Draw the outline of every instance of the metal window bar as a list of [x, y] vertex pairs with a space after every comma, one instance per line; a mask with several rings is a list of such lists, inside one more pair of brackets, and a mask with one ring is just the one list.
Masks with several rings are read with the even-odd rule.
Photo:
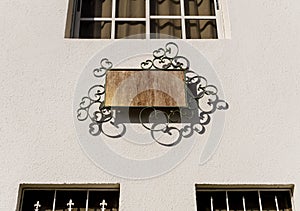
[[261, 198], [260, 191], [258, 191], [258, 195], [259, 199], [258, 199], [259, 201], [259, 205], [260, 211], [262, 211], [262, 202]]
[[227, 211], [229, 211], [229, 203], [228, 196], [228, 192], [226, 190], [226, 205]]
[[279, 211], [278, 200], [277, 201], [277, 196], [275, 194], [275, 198], [274, 196], [275, 200], [276, 210]]
[[[258, 196], [259, 210], [262, 211], [263, 211], [262, 201], [261, 194], [262, 191], [277, 191], [275, 192], [282, 191], [288, 191], [289, 193], [291, 205], [292, 210], [295, 210], [294, 205], [292, 193], [290, 189], [257, 189]], [[227, 190], [221, 189], [220, 190], [214, 189], [213, 192], [226, 192], [226, 210], [229, 211], [230, 209], [229, 199]], [[253, 189], [230, 189], [231, 192], [243, 192], [254, 191]], [[274, 201], [274, 202], [276, 206], [276, 211], [280, 211], [278, 200], [278, 198], [275, 194]], [[210, 196], [210, 207], [211, 211], [214, 211], [214, 201], [213, 196]], [[244, 196], [242, 198], [243, 211], [247, 211], [246, 202], [246, 200]], [[206, 189], [208, 190], [201, 190], [201, 192], [209, 192], [213, 191], [210, 189]], [[251, 209], [251, 207], [248, 207], [248, 209]]]
[[56, 197], [56, 195], [57, 191], [55, 189], [54, 193], [53, 206], [53, 207], [52, 211], [55, 211]]
[[243, 206], [243, 210], [246, 211], [246, 207], [245, 198], [243, 195], [242, 200]]
[[86, 203], [86, 211], [88, 211], [89, 199], [89, 190], [87, 190], [87, 194]]

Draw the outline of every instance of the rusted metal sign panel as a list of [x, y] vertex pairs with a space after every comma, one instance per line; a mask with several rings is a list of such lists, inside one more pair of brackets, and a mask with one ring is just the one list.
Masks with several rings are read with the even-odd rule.
[[107, 72], [106, 79], [105, 106], [113, 106], [136, 107], [145, 107], [149, 106], [160, 107], [186, 107], [187, 105], [186, 99], [185, 76], [183, 70], [162, 71], [160, 70], [131, 70], [120, 69], [116, 70], [111, 70]]

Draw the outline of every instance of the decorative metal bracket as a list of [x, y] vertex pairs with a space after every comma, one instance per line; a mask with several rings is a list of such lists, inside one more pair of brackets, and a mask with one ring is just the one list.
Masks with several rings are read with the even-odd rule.
[[[229, 107], [228, 103], [223, 100], [219, 99], [217, 87], [208, 83], [206, 78], [189, 69], [190, 63], [188, 59], [183, 56], [179, 56], [179, 48], [174, 42], [170, 42], [165, 45], [165, 48], [159, 48], [153, 52], [153, 60], [147, 60], [141, 63], [141, 68], [146, 71], [149, 70], [182, 70], [185, 74], [185, 82], [187, 89], [187, 98], [188, 106], [180, 108], [177, 110], [171, 110], [168, 113], [156, 107], [146, 107], [140, 110], [139, 115], [139, 122], [143, 125], [145, 129], [149, 130], [153, 139], [159, 144], [165, 146], [174, 146], [179, 143], [184, 138], [191, 137], [195, 132], [199, 134], [204, 134], [206, 130], [206, 126], [210, 123], [212, 114], [218, 110], [227, 110]], [[126, 127], [125, 123], [120, 123], [116, 121], [115, 110], [111, 107], [104, 106], [105, 88], [105, 80], [101, 84], [92, 86], [89, 90], [87, 96], [83, 97], [77, 111], [77, 119], [80, 121], [90, 120], [89, 129], [89, 133], [94, 136], [102, 134], [111, 138], [121, 138], [126, 132]], [[100, 67], [92, 71], [95, 77], [105, 79], [106, 74], [114, 66], [106, 57], [100, 61]], [[177, 134], [176, 138], [172, 142], [165, 143], [155, 137], [157, 133], [162, 133], [170, 136]], [[180, 128], [172, 123], [177, 122], [178, 115], [183, 122]], [[147, 122], [143, 117], [145, 113], [149, 113], [149, 108], [152, 116]], [[105, 128], [113, 126], [117, 132], [111, 134]], [[151, 123], [150, 119], [156, 120]], [[207, 102], [203, 103], [204, 99]]]

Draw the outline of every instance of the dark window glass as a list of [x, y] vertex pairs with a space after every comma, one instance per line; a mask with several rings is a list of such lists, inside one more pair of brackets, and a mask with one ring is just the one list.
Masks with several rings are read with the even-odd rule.
[[42, 190], [24, 190], [23, 197], [23, 206], [21, 207], [21, 211], [30, 211], [35, 209], [35, 205], [36, 205], [38, 201], [39, 206], [40, 204], [39, 211], [52, 211], [54, 198], [54, 191]]
[[188, 16], [214, 16], [215, 14], [214, 1], [212, 0], [186, 0], [184, 1], [185, 5], [185, 15]]
[[62, 191], [58, 190], [56, 194], [56, 198], [55, 209], [57, 211], [65, 211], [69, 207], [68, 203], [69, 203], [71, 199], [74, 205], [72, 205], [73, 210], [80, 211], [85, 211], [87, 196], [87, 191]]
[[151, 38], [165, 38], [170, 37], [177, 38], [181, 38], [181, 20], [175, 19], [152, 19], [150, 23], [150, 30], [153, 34]]
[[102, 203], [104, 199], [107, 205], [105, 206], [106, 210], [117, 211], [118, 211], [119, 203], [119, 191], [90, 191], [89, 194], [89, 203], [88, 207], [89, 207], [88, 211], [93, 211], [98, 210], [100, 211], [100, 203]]
[[247, 211], [258, 211], [260, 210], [259, 205], [259, 199], [258, 192], [256, 191], [246, 191], [248, 192], [243, 192], [243, 196], [245, 197], [245, 206]]
[[81, 21], [80, 29], [80, 33], [79, 37], [82, 38], [96, 38], [109, 39], [111, 36], [111, 22], [101, 21]]
[[261, 191], [260, 194], [261, 195], [262, 207], [263, 211], [277, 211], [276, 202], [277, 200], [278, 209], [284, 211], [292, 210], [291, 209], [291, 203], [290, 199], [289, 192], [285, 191]]
[[244, 211], [243, 206], [243, 198], [244, 196], [242, 192], [228, 192], [228, 196], [229, 208], [230, 211]]
[[82, 0], [82, 6], [81, 13], [81, 17], [110, 17], [112, 16], [111, 11], [112, 13], [112, 0]]
[[247, 211], [259, 211], [259, 201], [258, 192], [256, 191], [247, 191], [243, 192], [239, 191], [228, 191], [228, 198], [229, 210], [232, 211], [244, 211], [244, 204]]
[[186, 38], [189, 39], [216, 39], [217, 37], [217, 31], [216, 24], [216, 20], [198, 20], [195, 19], [191, 20], [186, 20]]
[[292, 211], [292, 207], [290, 191], [284, 191], [261, 190], [249, 189], [244, 191], [234, 190], [228, 190], [227, 193], [228, 204], [226, 198], [226, 191], [197, 191], [196, 194], [197, 206], [197, 210], [202, 211], [226, 211], [227, 209], [230, 211], [260, 211], [260, 202], [263, 211]]
[[196, 198], [197, 202], [197, 210], [204, 211], [211, 211], [211, 207], [213, 207], [213, 211], [225, 211], [227, 210], [226, 201], [226, 192], [224, 191], [210, 192], [206, 192], [206, 191], [204, 192], [197, 192]]
[[180, 0], [151, 0], [150, 3], [150, 14], [153, 15], [181, 15]]
[[116, 22], [116, 39], [125, 38], [129, 36], [136, 35], [132, 38], [145, 38], [145, 22], [129, 21], [127, 22], [123, 21], [120, 21]]
[[117, 12], [116, 17], [123, 18], [145, 18], [145, 0], [117, 0], [116, 3], [117, 7], [116, 12]]

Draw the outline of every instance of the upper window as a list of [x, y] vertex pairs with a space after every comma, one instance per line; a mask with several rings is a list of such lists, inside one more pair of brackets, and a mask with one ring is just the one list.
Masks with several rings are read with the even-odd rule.
[[197, 210], [202, 211], [224, 211], [228, 210], [233, 211], [292, 211], [292, 189], [289, 187], [277, 187], [273, 186], [263, 187], [261, 186], [253, 187], [223, 186], [210, 187], [206, 185], [202, 186], [197, 185], [196, 188]]
[[150, 39], [170, 38], [170, 37], [182, 39], [211, 39], [224, 38], [224, 30], [222, 18], [221, 4], [216, 0], [70, 0], [69, 10], [66, 31], [66, 37], [79, 38], [114, 39], [126, 38], [132, 36], [135, 38]]

